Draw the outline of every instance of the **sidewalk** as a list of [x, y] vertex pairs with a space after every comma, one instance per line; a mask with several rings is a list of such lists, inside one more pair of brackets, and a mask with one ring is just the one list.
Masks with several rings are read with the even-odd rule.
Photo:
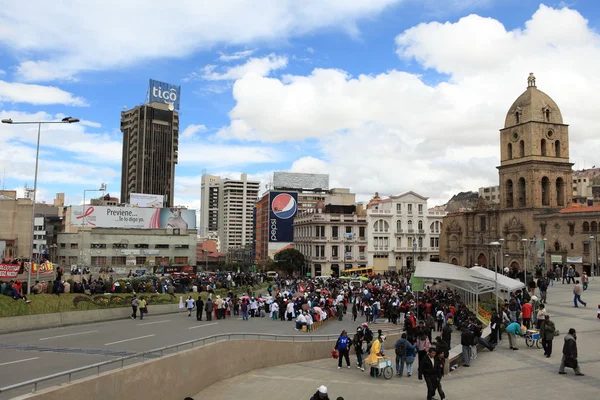
[[[598, 340], [600, 321], [596, 317], [597, 307], [600, 302], [600, 279], [595, 279], [582, 297], [589, 305], [585, 308], [573, 308], [572, 285], [557, 284], [549, 288], [547, 308], [561, 335], [555, 339], [553, 355], [549, 360], [545, 358], [541, 349], [527, 347], [522, 339], [518, 339], [520, 351], [509, 351], [507, 340], [494, 351], [480, 350], [478, 358], [472, 362], [470, 368], [460, 368], [444, 378], [443, 387], [448, 399], [469, 398], [506, 399], [541, 398], [545, 400], [596, 399], [600, 388], [600, 347]], [[381, 400], [402, 398], [413, 399], [425, 398], [426, 388], [424, 381], [417, 380], [416, 373], [410, 378], [374, 379], [366, 373], [356, 369], [355, 358], [351, 357], [352, 369], [337, 370], [337, 360], [327, 358], [319, 361], [258, 370], [215, 384], [192, 398], [199, 399], [210, 398], [216, 400], [238, 398], [254, 400], [285, 397], [291, 399], [308, 400], [322, 383], [327, 386], [332, 400], [342, 395], [345, 400], [362, 399], [375, 399]], [[567, 368], [568, 375], [558, 375], [564, 335], [572, 327], [578, 331], [579, 362], [585, 377], [577, 377]], [[395, 357], [392, 343], [386, 343], [388, 356]]]

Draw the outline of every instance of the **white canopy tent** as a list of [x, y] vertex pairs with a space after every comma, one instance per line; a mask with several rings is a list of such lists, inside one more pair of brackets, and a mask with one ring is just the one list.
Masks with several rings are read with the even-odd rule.
[[416, 262], [416, 267], [414, 276], [419, 278], [440, 280], [462, 292], [462, 299], [465, 304], [474, 309], [477, 314], [479, 313], [479, 296], [483, 294], [495, 292], [496, 282], [499, 290], [513, 291], [525, 287], [520, 281], [509, 278], [499, 273], [496, 280], [495, 272], [481, 267], [477, 267], [467, 268], [446, 263], [424, 261]]

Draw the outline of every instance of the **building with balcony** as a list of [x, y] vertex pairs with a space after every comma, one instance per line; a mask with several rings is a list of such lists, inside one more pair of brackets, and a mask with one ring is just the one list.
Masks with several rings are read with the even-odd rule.
[[442, 229], [442, 220], [447, 212], [430, 210], [427, 206], [427, 198], [411, 191], [403, 194], [382, 199], [377, 193], [367, 206], [367, 240], [368, 244], [367, 251], [368, 265], [374, 267], [376, 273], [380, 273], [390, 270], [398, 272], [412, 270], [417, 260], [439, 261], [439, 242]]
[[367, 265], [367, 220], [365, 215], [357, 214], [355, 205], [346, 205], [326, 204], [321, 201], [316, 206], [314, 211], [308, 210], [297, 213], [294, 222], [294, 247], [305, 256], [307, 270], [312, 276], [331, 275], [339, 275], [341, 270], [355, 268]]

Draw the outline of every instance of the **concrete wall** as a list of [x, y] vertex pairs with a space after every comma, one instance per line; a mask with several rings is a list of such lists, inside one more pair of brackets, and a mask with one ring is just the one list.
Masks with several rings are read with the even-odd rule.
[[[64, 326], [106, 321], [127, 318], [131, 315], [131, 307], [121, 307], [117, 308], [83, 311], [76, 311], [59, 313], [39, 314], [0, 318], [0, 332], [5, 333], [9, 333], [32, 330], [52, 328]], [[174, 313], [179, 311], [178, 304], [168, 304], [150, 306], [150, 313], [154, 315], [170, 313]]]
[[[330, 353], [334, 345], [334, 341], [310, 342], [293, 342], [250, 340], [233, 340], [213, 344], [131, 366], [126, 368], [79, 380], [70, 384], [44, 390], [34, 394], [29, 394], [16, 399], [57, 400], [78, 400], [84, 398], [93, 398], [117, 400], [143, 399], [148, 400], [176, 400], [195, 395], [216, 382], [249, 372], [255, 369], [308, 361], [330, 357]], [[399, 335], [389, 335], [386, 343], [394, 343]], [[336, 362], [332, 359], [332, 369]]]

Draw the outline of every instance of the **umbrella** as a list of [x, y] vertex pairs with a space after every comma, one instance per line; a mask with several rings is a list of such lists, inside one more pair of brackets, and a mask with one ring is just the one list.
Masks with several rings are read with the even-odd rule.
[[249, 297], [246, 295], [245, 295], [241, 297], [241, 299], [245, 299], [249, 300]]
[[330, 294], [330, 292], [326, 289], [322, 289], [321, 292], [323, 294]]
[[347, 276], [343, 276], [339, 278], [343, 280], [348, 280], [352, 279], [351, 277]]
[[363, 282], [369, 281], [369, 278], [363, 276], [362, 275], [359, 279]]
[[305, 295], [301, 292], [297, 292], [291, 297], [295, 298], [298, 297], [302, 297]]
[[313, 311], [314, 310], [320, 313], [322, 312], [322, 308], [320, 307], [313, 307]]

